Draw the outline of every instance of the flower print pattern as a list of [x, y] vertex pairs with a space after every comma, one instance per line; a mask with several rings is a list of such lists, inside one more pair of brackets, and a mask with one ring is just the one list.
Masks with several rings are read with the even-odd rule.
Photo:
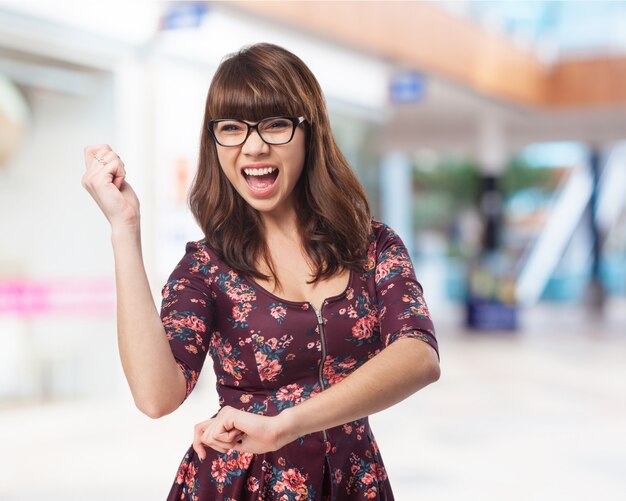
[[195, 251], [192, 253], [189, 270], [193, 273], [199, 272], [208, 277], [208, 283], [211, 284], [211, 278], [218, 269], [218, 266], [212, 262], [211, 258], [205, 247], [196, 247]]
[[199, 371], [192, 370], [183, 363], [177, 360], [177, 364], [185, 377], [186, 381], [186, 385], [185, 400], [189, 396], [196, 384], [199, 376]]
[[[243, 376], [243, 372], [247, 369], [244, 361], [239, 358], [241, 352], [237, 347], [233, 347], [229, 341], [223, 338], [219, 332], [215, 332], [212, 337], [211, 346], [211, 352], [212, 358], [218, 362], [224, 372], [235, 378], [233, 384], [238, 385]], [[224, 377], [217, 381], [221, 384], [225, 384]]]
[[412, 327], [408, 325], [404, 325], [398, 330], [385, 336], [384, 341], [384, 346], [387, 346], [392, 343], [399, 339], [406, 338], [414, 338], [419, 339], [431, 345], [431, 341], [434, 336], [434, 332], [430, 331], [417, 331]]
[[[289, 335], [283, 335], [280, 339], [274, 338], [270, 338], [266, 340], [262, 335], [254, 334], [245, 341], [252, 343], [255, 349], [255, 360], [261, 381], [276, 381], [276, 379], [281, 373], [283, 368], [280, 362], [283, 354], [293, 340], [293, 336]], [[294, 356], [287, 359], [292, 360]]]
[[[430, 316], [406, 249], [396, 234], [383, 224], [373, 221], [366, 266], [362, 272], [352, 274], [350, 284], [342, 294], [329, 299], [323, 306], [324, 332], [319, 329], [316, 313], [308, 302], [284, 301], [258, 286], [251, 279], [239, 275], [202, 242], [188, 242], [184, 256], [162, 289], [161, 317], [172, 352], [187, 381], [186, 396], [193, 390], [207, 353], [211, 357], [216, 376], [219, 406], [229, 405], [247, 412], [271, 416], [313, 397], [325, 388], [335, 385], [390, 344], [404, 338], [418, 339], [438, 349]], [[368, 421], [366, 417], [330, 429], [305, 435], [276, 451], [259, 454], [220, 453], [207, 447], [207, 458], [201, 462], [191, 446], [181, 463], [167, 501], [257, 501], [324, 500], [359, 501], [364, 499], [393, 500], [393, 493]]]
[[[370, 238], [370, 244], [368, 248], [367, 258], [367, 262], [365, 268], [364, 273], [368, 274], [374, 273], [376, 268], [377, 256], [376, 257], [377, 249], [376, 242], [374, 238]], [[373, 226], [376, 227], [376, 223], [374, 221]], [[375, 235], [373, 233], [372, 237]]]
[[332, 479], [332, 480], [335, 485], [339, 485], [341, 482], [343, 478], [343, 475], [341, 469], [337, 469], [339, 468], [335, 469]]
[[262, 499], [274, 499], [282, 501], [306, 501], [316, 499], [316, 490], [311, 484], [307, 484], [308, 475], [296, 467], [291, 467], [287, 468], [285, 458], [278, 458], [278, 465], [271, 464], [268, 462], [263, 462], [263, 469], [265, 472], [265, 480], [266, 484], [265, 495]]
[[286, 386], [282, 387], [274, 393], [274, 397], [277, 401], [282, 402], [292, 402], [296, 403], [301, 401], [304, 391], [304, 387], [294, 383]]
[[262, 415], [267, 414], [268, 409], [273, 409], [279, 412], [286, 408], [294, 406], [320, 391], [318, 383], [299, 385], [294, 383], [283, 386], [271, 391], [263, 400], [259, 400], [253, 401], [253, 395], [245, 393], [239, 397], [239, 401], [250, 405], [241, 408], [244, 411]]
[[294, 383], [279, 388], [273, 392], [267, 399], [267, 403], [271, 402], [279, 411], [289, 407], [291, 407], [309, 398], [313, 394], [320, 390], [317, 384], [311, 384], [299, 385]]
[[193, 501], [200, 501], [197, 494], [199, 487], [199, 480], [197, 477], [197, 470], [195, 465], [191, 458], [191, 454], [188, 452], [185, 456], [179, 467], [175, 480], [175, 484], [181, 486], [184, 498]]
[[413, 274], [413, 267], [407, 250], [396, 233], [388, 229], [388, 235], [391, 245], [388, 245], [377, 260], [375, 271], [375, 284], [379, 287], [385, 282], [393, 279], [397, 277], [411, 277]]
[[233, 328], [239, 328], [243, 329], [248, 328], [247, 319], [252, 310], [256, 308], [253, 303], [256, 299], [256, 293], [254, 288], [246, 284], [237, 274], [233, 269], [226, 273], [220, 273], [216, 279], [218, 287], [224, 293], [235, 303], [232, 308], [232, 314], [227, 318], [232, 322]]
[[175, 279], [165, 284], [161, 291], [162, 295], [162, 308], [169, 308], [178, 302], [178, 297], [176, 293], [183, 290], [191, 283], [189, 279], [183, 278]]
[[257, 365], [259, 372], [260, 377], [262, 381], [274, 381], [278, 375], [282, 371], [282, 367], [278, 360], [268, 360], [266, 355], [260, 352], [256, 352], [255, 356]]
[[246, 483], [247, 490], [250, 492], [257, 492], [259, 489], [260, 484], [259, 480], [255, 477], [249, 477]]
[[206, 347], [204, 344], [203, 334], [206, 333], [205, 317], [197, 315], [192, 311], [184, 311], [180, 312], [173, 310], [161, 320], [165, 329], [168, 340], [178, 339], [186, 342], [185, 349], [197, 355], [197, 347], [200, 347], [202, 351], [206, 351]]
[[287, 308], [285, 304], [279, 303], [273, 303], [268, 306], [271, 317], [275, 319], [279, 324], [282, 324], [284, 320], [287, 313]]
[[[177, 279], [173, 279], [167, 282], [163, 287], [161, 291], [162, 295], [162, 308], [170, 308], [179, 301], [180, 293], [192, 287], [192, 282], [187, 278], [179, 278]], [[189, 299], [191, 303], [198, 304], [202, 307], [207, 307], [207, 300], [199, 297], [192, 297]], [[209, 283], [210, 279], [206, 279], [205, 283]], [[204, 293], [201, 294], [206, 296]]]
[[383, 483], [387, 478], [386, 470], [377, 461], [372, 459], [372, 454], [370, 453], [368, 458], [360, 457], [354, 453], [350, 455], [350, 475], [346, 483], [346, 492], [349, 494], [355, 490], [363, 493], [363, 498], [368, 499], [377, 499], [379, 492], [379, 483]]
[[351, 297], [355, 300], [350, 302], [346, 308], [342, 308], [338, 311], [340, 316], [345, 316], [350, 319], [354, 319], [354, 323], [351, 330], [351, 335], [346, 339], [360, 346], [367, 343], [375, 343], [379, 341], [378, 330], [378, 317], [374, 302], [367, 291], [363, 290], [360, 294]]
[[363, 440], [364, 434], [367, 430], [366, 431], [367, 426], [364, 420], [362, 419], [345, 424], [341, 426], [342, 431], [347, 435], [352, 437], [358, 441]]
[[323, 371], [323, 377], [326, 385], [333, 385], [341, 381], [357, 367], [358, 363], [355, 358], [348, 356], [346, 357], [327, 357], [324, 364]]
[[364, 343], [371, 343], [377, 341], [377, 317], [375, 313], [370, 311], [366, 315], [359, 318], [358, 319], [352, 328], [352, 338], [358, 346], [362, 345]]
[[246, 472], [254, 455], [252, 453], [248, 453], [231, 450], [226, 453], [219, 453], [216, 459], [211, 462], [211, 482], [216, 486], [219, 493], [223, 492], [225, 487], [232, 484], [233, 477], [238, 477]]
[[431, 317], [423, 297], [421, 288], [415, 282], [408, 282], [406, 285], [406, 292], [402, 295], [402, 300], [406, 305], [406, 309], [397, 318], [403, 320], [413, 317], [419, 317], [427, 319]]

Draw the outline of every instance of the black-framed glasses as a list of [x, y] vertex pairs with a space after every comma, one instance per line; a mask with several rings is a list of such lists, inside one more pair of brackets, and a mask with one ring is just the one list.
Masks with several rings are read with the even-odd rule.
[[208, 121], [208, 128], [217, 143], [226, 147], [234, 147], [242, 145], [247, 139], [254, 128], [264, 142], [271, 145], [279, 145], [289, 143], [292, 139], [298, 126], [305, 121], [305, 117], [278, 116], [266, 118], [254, 124], [250, 124], [242, 120], [234, 119], [217, 119]]

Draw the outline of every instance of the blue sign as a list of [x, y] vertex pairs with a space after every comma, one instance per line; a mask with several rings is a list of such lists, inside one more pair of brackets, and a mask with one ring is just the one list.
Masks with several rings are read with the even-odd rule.
[[416, 72], [408, 72], [394, 75], [391, 79], [390, 84], [390, 99], [392, 103], [413, 103], [421, 101], [424, 97], [426, 92], [426, 78], [423, 74]]
[[161, 30], [169, 30], [193, 28], [197, 28], [201, 26], [202, 22], [208, 11], [208, 5], [203, 2], [171, 2], [161, 20]]

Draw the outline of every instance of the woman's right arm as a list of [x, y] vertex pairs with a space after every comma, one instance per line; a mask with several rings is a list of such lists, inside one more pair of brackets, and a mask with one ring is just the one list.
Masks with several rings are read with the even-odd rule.
[[123, 369], [136, 405], [143, 413], [154, 419], [173, 412], [185, 398], [186, 388], [186, 380], [173, 355], [160, 317], [153, 300], [143, 261], [139, 227], [112, 228], [111, 240], [114, 254], [117, 303], [117, 326], [119, 351]]
[[153, 299], [144, 266], [141, 244], [139, 202], [133, 189], [125, 180], [126, 173], [123, 163], [117, 154], [106, 144], [84, 148], [86, 170], [81, 183], [97, 203], [111, 225], [111, 240], [114, 254], [116, 287], [118, 344], [123, 369], [136, 405], [145, 414], [153, 418], [158, 418], [175, 410], [186, 397], [186, 379], [175, 359]]

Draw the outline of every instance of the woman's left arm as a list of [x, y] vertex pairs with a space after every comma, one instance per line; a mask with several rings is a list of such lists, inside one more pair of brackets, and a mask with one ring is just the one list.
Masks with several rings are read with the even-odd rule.
[[430, 345], [418, 339], [404, 338], [392, 343], [341, 381], [296, 406], [286, 409], [275, 418], [281, 422], [279, 429], [283, 429], [287, 438], [292, 440], [303, 435], [343, 424], [383, 410], [403, 400], [414, 393], [439, 379], [440, 371], [437, 353]]
[[271, 417], [245, 412], [228, 406], [222, 408], [216, 417], [196, 425], [193, 446], [200, 458], [207, 457], [203, 446], [207, 445], [221, 452], [226, 452], [230, 449], [246, 452], [261, 453], [276, 450], [304, 435], [343, 424], [383, 410], [397, 403], [431, 383], [439, 379], [440, 373], [438, 356], [433, 347], [418, 339], [406, 338], [395, 341], [339, 382], [293, 407], [285, 409], [278, 415]]

